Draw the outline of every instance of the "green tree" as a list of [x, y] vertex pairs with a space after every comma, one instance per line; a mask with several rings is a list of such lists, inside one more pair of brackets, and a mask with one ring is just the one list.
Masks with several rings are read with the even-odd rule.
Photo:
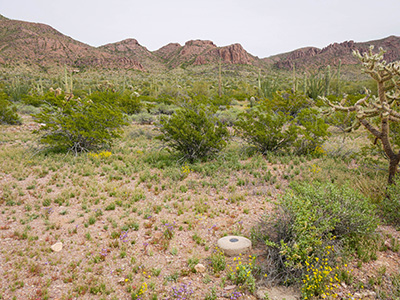
[[389, 162], [388, 179], [389, 184], [394, 183], [394, 179], [398, 169], [398, 165], [400, 161], [400, 151], [395, 149], [394, 146], [400, 147], [394, 131], [390, 129], [390, 124], [394, 125], [400, 123], [400, 112], [398, 108], [400, 97], [400, 62], [387, 63], [383, 60], [384, 50], [380, 49], [379, 53], [373, 53], [373, 47], [371, 46], [368, 52], [361, 55], [358, 51], [354, 51], [354, 55], [359, 58], [363, 66], [363, 71], [372, 77], [378, 85], [378, 96], [373, 96], [367, 91], [365, 97], [359, 100], [353, 105], [346, 106], [346, 98], [339, 103], [333, 103], [324, 97], [323, 100], [331, 107], [332, 111], [352, 112], [356, 112], [356, 121], [352, 127], [356, 130], [360, 125], [364, 126], [375, 139], [374, 143], [380, 146], [383, 150]]
[[238, 135], [250, 145], [254, 147], [263, 154], [287, 148], [294, 142], [297, 136], [297, 127], [294, 123], [292, 117], [282, 112], [275, 112], [270, 109], [264, 109], [260, 106], [259, 106], [241, 114], [238, 121], [236, 123], [235, 130]]
[[15, 106], [13, 106], [11, 102], [7, 99], [9, 97], [4, 92], [0, 92], [0, 124], [7, 124], [14, 125], [21, 124], [21, 120], [17, 113], [17, 110]]
[[176, 111], [173, 115], [160, 117], [159, 128], [162, 134], [159, 138], [169, 147], [183, 154], [185, 158], [192, 162], [197, 159], [207, 158], [213, 156], [226, 147], [229, 134], [226, 125], [219, 121], [215, 114], [217, 110], [213, 107], [202, 104], [195, 104], [187, 104]]
[[42, 111], [34, 116], [36, 122], [43, 124], [37, 132], [43, 133], [40, 138], [41, 142], [59, 151], [71, 151], [76, 154], [80, 152], [95, 150], [105, 147], [109, 147], [114, 139], [120, 137], [122, 130], [122, 126], [126, 124], [122, 113], [115, 104], [113, 105], [107, 101], [93, 101], [90, 97], [82, 100], [78, 99], [71, 99], [68, 101], [64, 101], [58, 105], [48, 105], [43, 107]]
[[317, 148], [323, 144], [330, 134], [328, 130], [329, 125], [321, 118], [318, 110], [314, 108], [308, 108], [301, 110], [297, 116], [296, 121], [300, 125], [299, 130], [299, 134], [294, 145], [294, 150], [296, 154], [306, 154], [315, 153]]

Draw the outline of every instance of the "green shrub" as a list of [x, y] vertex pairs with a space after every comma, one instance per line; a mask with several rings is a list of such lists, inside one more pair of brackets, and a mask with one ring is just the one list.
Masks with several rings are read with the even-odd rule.
[[236, 108], [229, 108], [231, 109], [223, 110], [224, 111], [218, 110], [216, 114], [218, 118], [222, 123], [227, 125], [228, 126], [233, 126], [236, 122], [240, 113], [240, 109]]
[[[292, 151], [296, 154], [305, 154], [314, 153], [316, 148], [322, 145], [329, 135], [328, 128], [329, 127], [319, 115], [319, 110], [310, 108], [304, 108], [300, 111], [294, 110], [292, 111], [290, 107], [286, 107], [287, 112], [273, 110], [263, 105], [261, 105], [241, 114], [239, 119], [236, 123], [235, 129], [238, 135], [244, 139], [249, 144], [263, 154], [280, 150]], [[295, 112], [297, 116], [295, 119], [290, 115]]]
[[45, 132], [40, 138], [41, 143], [48, 145], [58, 151], [72, 151], [75, 153], [96, 150], [101, 148], [110, 146], [113, 140], [119, 137], [122, 132], [122, 127], [125, 123], [122, 112], [116, 106], [111, 104], [106, 101], [94, 101], [91, 99], [78, 100], [80, 99], [72, 99], [57, 105], [48, 105], [43, 107], [42, 111], [34, 116], [35, 121], [44, 125], [37, 132]]
[[236, 123], [235, 130], [237, 134], [253, 147], [263, 154], [264, 154], [282, 149], [287, 149], [295, 140], [297, 136], [297, 126], [294, 125], [293, 118], [282, 112], [274, 112], [271, 110], [264, 110], [260, 107], [257, 107], [241, 114], [238, 121]]
[[8, 124], [12, 125], [21, 124], [21, 120], [16, 112], [17, 110], [15, 106], [12, 106], [11, 102], [7, 100], [7, 96], [4, 92], [0, 92], [0, 124]]
[[303, 94], [299, 92], [293, 92], [288, 90], [286, 91], [278, 92], [274, 92], [272, 100], [267, 102], [266, 105], [270, 106], [273, 110], [282, 112], [291, 116], [296, 117], [299, 112], [305, 108], [309, 108], [314, 102], [308, 98]]
[[321, 147], [331, 133], [328, 130], [329, 125], [320, 117], [317, 109], [313, 108], [307, 108], [300, 111], [297, 116], [296, 120], [301, 127], [299, 129], [299, 137], [296, 141], [294, 145], [294, 152], [297, 154], [308, 154], [316, 152], [317, 147]]
[[211, 157], [226, 147], [229, 134], [226, 126], [219, 121], [215, 115], [215, 108], [201, 104], [190, 104], [179, 109], [171, 116], [165, 116], [160, 118], [159, 128], [162, 134], [159, 138], [169, 147], [183, 154], [185, 158], [192, 162], [197, 159], [201, 159]]
[[260, 231], [267, 246], [267, 257], [270, 258], [266, 266], [266, 272], [279, 281], [289, 283], [301, 277], [307, 269], [306, 264], [312, 258], [324, 257], [326, 246], [333, 244], [339, 245], [345, 243], [349, 245], [356, 239], [370, 237], [377, 227], [377, 219], [375, 215], [375, 207], [360, 193], [348, 187], [339, 188], [331, 184], [303, 184], [293, 183], [291, 189], [280, 199], [276, 211], [271, 215], [265, 217], [260, 224]]
[[387, 195], [382, 201], [380, 205], [382, 211], [383, 217], [387, 223], [395, 225], [400, 227], [400, 178], [396, 176], [395, 184], [389, 185], [387, 191]]
[[125, 91], [118, 99], [118, 103], [123, 112], [124, 112], [129, 115], [135, 114], [140, 112], [142, 105], [140, 100], [138, 96], [131, 92], [127, 91]]
[[153, 115], [147, 112], [141, 112], [139, 113], [134, 115], [133, 114], [131, 118], [133, 121], [143, 125], [146, 124], [152, 124], [156, 119], [157, 118]]
[[23, 103], [26, 105], [34, 106], [35, 107], [39, 107], [43, 105], [52, 105], [61, 106], [65, 100], [66, 98], [66, 94], [62, 91], [59, 89], [55, 90], [51, 90], [46, 93], [42, 95], [35, 92], [25, 95], [22, 99]]
[[174, 105], [168, 105], [164, 103], [159, 103], [159, 104], [155, 106], [150, 108], [150, 113], [154, 115], [161, 115], [159, 114], [171, 115], [175, 112], [178, 107]]

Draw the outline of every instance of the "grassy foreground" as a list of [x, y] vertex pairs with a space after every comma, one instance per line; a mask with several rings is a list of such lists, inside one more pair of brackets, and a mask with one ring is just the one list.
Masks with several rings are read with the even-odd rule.
[[[0, 138], [0, 233], [1, 237], [0, 274], [0, 299], [254, 299], [259, 286], [268, 283], [268, 274], [261, 274], [265, 245], [256, 242], [256, 228], [262, 216], [271, 212], [278, 197], [288, 189], [288, 183], [294, 181], [309, 182], [328, 181], [340, 186], [347, 183], [379, 204], [385, 193], [386, 172], [384, 164], [372, 163], [351, 154], [360, 151], [364, 135], [357, 132], [344, 139], [338, 134], [334, 134], [324, 147], [326, 153], [317, 159], [303, 156], [247, 155], [239, 141], [235, 141], [215, 160], [190, 164], [180, 163], [179, 156], [169, 152], [153, 137], [159, 133], [150, 125], [131, 125], [126, 128], [123, 139], [109, 151], [77, 155], [36, 152], [35, 136], [30, 132], [37, 126], [28, 119], [22, 126], [2, 126]], [[343, 275], [335, 293], [337, 297], [345, 299], [365, 295], [366, 290], [379, 299], [399, 299], [400, 295], [400, 281], [399, 232], [389, 226], [381, 226], [376, 244], [369, 241], [356, 254], [342, 263]], [[255, 242], [250, 257], [226, 258], [216, 248], [217, 239], [230, 234], [247, 236]], [[254, 277], [256, 288], [249, 281], [240, 289], [236, 281], [240, 274], [235, 270], [244, 271]], [[58, 242], [62, 242], [62, 250], [56, 253], [50, 247]], [[207, 269], [199, 271], [198, 264], [204, 265]]]

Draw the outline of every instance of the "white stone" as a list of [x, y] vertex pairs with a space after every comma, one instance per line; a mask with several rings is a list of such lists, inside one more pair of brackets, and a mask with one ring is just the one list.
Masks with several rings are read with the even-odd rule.
[[195, 269], [197, 273], [204, 273], [206, 271], [206, 267], [202, 264], [198, 264], [193, 268]]
[[218, 240], [217, 244], [220, 249], [228, 256], [236, 256], [242, 253], [244, 253], [251, 249], [251, 245], [252, 245], [250, 240], [244, 237], [238, 236], [227, 236]]
[[55, 252], [60, 252], [62, 250], [63, 246], [62, 242], [58, 242], [56, 243], [51, 246], [51, 250], [53, 250]]

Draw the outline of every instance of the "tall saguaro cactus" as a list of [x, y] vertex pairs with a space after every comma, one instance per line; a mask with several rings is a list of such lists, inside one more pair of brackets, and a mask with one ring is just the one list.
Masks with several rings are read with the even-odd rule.
[[388, 183], [393, 184], [400, 160], [400, 151], [394, 149], [394, 140], [390, 130], [390, 123], [400, 123], [400, 112], [398, 106], [400, 103], [400, 61], [389, 63], [383, 60], [384, 50], [380, 48], [379, 53], [373, 53], [373, 46], [371, 46], [368, 52], [361, 55], [358, 50], [353, 53], [362, 63], [364, 72], [371, 76], [376, 81], [378, 88], [378, 96], [371, 96], [368, 91], [363, 99], [358, 100], [353, 106], [345, 106], [346, 97], [339, 103], [334, 104], [325, 98], [322, 99], [331, 107], [333, 111], [356, 112], [356, 120], [352, 128], [356, 128], [362, 125], [375, 137], [375, 143], [380, 141], [383, 150], [389, 161], [389, 170]]

